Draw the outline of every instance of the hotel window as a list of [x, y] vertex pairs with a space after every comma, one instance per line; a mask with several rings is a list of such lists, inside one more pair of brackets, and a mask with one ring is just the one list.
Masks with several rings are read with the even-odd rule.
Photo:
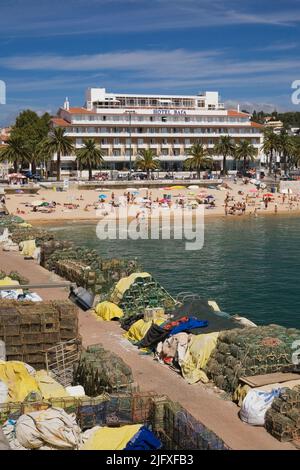
[[173, 139], [173, 144], [179, 144], [179, 139]]
[[168, 140], [167, 139], [163, 139], [162, 142], [163, 145], [167, 145], [168, 144]]
[[143, 128], [138, 128], [138, 133], [143, 133]]
[[150, 116], [150, 121], [153, 121], [153, 116]]
[[138, 145], [143, 145], [144, 143], [144, 139], [138, 139]]
[[114, 138], [113, 141], [114, 145], [119, 145], [120, 143], [120, 139], [118, 138]]
[[174, 156], [179, 156], [180, 154], [180, 153], [179, 149], [173, 149], [172, 151]]
[[185, 122], [190, 122], [190, 117], [185, 117]]
[[107, 145], [107, 139], [101, 139], [101, 144], [103, 145]]
[[190, 145], [190, 139], [185, 139], [185, 145]]
[[117, 157], [120, 156], [120, 149], [113, 149], [113, 156]]
[[129, 146], [131, 142], [131, 139], [127, 138], [126, 141], [126, 145], [128, 145]]
[[168, 131], [168, 129], [166, 128], [161, 128], [160, 132], [163, 133], [167, 133]]
[[77, 138], [76, 141], [76, 145], [82, 145], [82, 138]]
[[150, 139], [150, 144], [155, 144], [156, 143], [156, 139]]
[[107, 133], [107, 128], [100, 128], [100, 132], [103, 133]]
[[162, 149], [161, 152], [162, 155], [167, 156], [168, 154], [168, 149]]
[[102, 120], [105, 121], [106, 120], [106, 116], [102, 116]]

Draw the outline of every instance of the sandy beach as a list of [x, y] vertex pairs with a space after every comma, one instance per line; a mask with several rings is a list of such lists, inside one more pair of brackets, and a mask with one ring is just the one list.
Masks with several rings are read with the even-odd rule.
[[[66, 221], [98, 221], [104, 218], [116, 218], [128, 216], [128, 211], [131, 218], [156, 217], [158, 212], [170, 213], [171, 217], [181, 217], [182, 209], [181, 200], [186, 210], [190, 210], [196, 213], [204, 208], [205, 220], [214, 217], [225, 217], [229, 219], [251, 216], [288, 214], [299, 215], [300, 211], [300, 197], [293, 195], [289, 196], [276, 193], [269, 201], [266, 208], [264, 202], [264, 195], [269, 192], [265, 190], [254, 191], [254, 185], [239, 182], [230, 184], [229, 190], [225, 188], [219, 189], [180, 189], [170, 190], [161, 188], [143, 189], [132, 195], [128, 205], [126, 190], [120, 188], [99, 190], [80, 190], [74, 187], [62, 192], [41, 188], [37, 195], [23, 194], [10, 194], [6, 196], [6, 207], [11, 214], [19, 215], [30, 223], [41, 224], [60, 224]], [[214, 201], [214, 206], [207, 204], [200, 204], [198, 209], [191, 207], [195, 199], [207, 202], [207, 196], [213, 196], [209, 201]], [[53, 208], [46, 206], [41, 207], [37, 206], [35, 211], [33, 206], [38, 201], [46, 203], [55, 203]], [[164, 197], [171, 195], [169, 204], [161, 202]], [[238, 207], [245, 203], [245, 210], [243, 211]], [[112, 207], [112, 199], [116, 205], [120, 207]], [[141, 202], [145, 198], [147, 203]], [[101, 199], [99, 195], [105, 195]], [[231, 210], [236, 206], [237, 210]], [[225, 200], [227, 196], [227, 207]]]

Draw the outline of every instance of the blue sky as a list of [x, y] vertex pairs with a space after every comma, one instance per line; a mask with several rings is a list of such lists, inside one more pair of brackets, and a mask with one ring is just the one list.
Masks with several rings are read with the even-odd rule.
[[291, 104], [291, 83], [300, 77], [300, 0], [242, 0], [25, 0], [0, 0], [0, 80], [5, 80], [7, 87], [7, 106], [0, 105], [0, 125], [8, 124], [20, 109], [28, 108], [54, 113], [68, 95], [72, 106], [83, 105], [84, 91], [89, 86], [101, 86], [112, 92], [116, 91], [145, 93], [192, 94], [207, 90], [218, 90], [226, 104], [233, 106], [239, 103], [246, 109], [300, 110], [300, 106]]

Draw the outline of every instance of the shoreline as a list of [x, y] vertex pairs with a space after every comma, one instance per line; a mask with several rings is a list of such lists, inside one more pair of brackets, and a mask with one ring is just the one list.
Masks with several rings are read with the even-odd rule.
[[[300, 217], [300, 209], [296, 209], [298, 210], [285, 211], [274, 213], [276, 212], [266, 211], [262, 213], [258, 213], [256, 217], [251, 213], [246, 214], [242, 216], [240, 215], [236, 215], [214, 214], [210, 213], [205, 216], [204, 220], [215, 220], [219, 219], [224, 221], [249, 220], [249, 218], [254, 219], [260, 219], [266, 217], [286, 218], [289, 217]], [[33, 226], [59, 226], [68, 225], [68, 226], [76, 224], [81, 225], [95, 225], [104, 220], [105, 219], [90, 218], [83, 218], [79, 217], [75, 218], [63, 218], [43, 219], [45, 218], [37, 219], [30, 219], [23, 217], [25, 221], [29, 223]], [[152, 220], [159, 220], [154, 218], [149, 218]], [[130, 217], [126, 220], [130, 221]], [[108, 221], [114, 219], [106, 219]], [[120, 220], [117, 217], [116, 220]]]
[[[200, 187], [195, 190], [183, 189], [174, 191], [161, 189], [140, 189], [137, 194], [130, 196], [130, 204], [126, 201], [128, 194], [119, 189], [109, 190], [99, 198], [99, 191], [71, 189], [63, 192], [58, 192], [47, 189], [41, 188], [38, 195], [14, 194], [6, 195], [6, 205], [8, 212], [12, 215], [18, 215], [31, 225], [37, 225], [52, 226], [50, 225], [96, 224], [100, 221], [120, 220], [129, 221], [135, 219], [148, 221], [166, 217], [166, 220], [175, 220], [182, 217], [182, 208], [180, 198], [184, 204], [185, 208], [190, 208], [183, 213], [188, 216], [200, 216], [207, 223], [216, 219], [227, 220], [248, 219], [252, 217], [259, 218], [266, 216], [300, 216], [300, 194], [291, 199], [278, 193], [274, 193], [266, 210], [263, 203], [265, 191], [257, 191], [251, 184], [247, 185], [239, 183], [222, 190], [209, 188], [203, 192]], [[234, 206], [237, 206], [235, 214], [225, 215], [225, 207], [226, 197], [228, 210]], [[204, 202], [195, 209], [191, 209], [194, 199]], [[38, 207], [43, 203], [54, 204], [51, 209]], [[246, 212], [241, 215], [240, 204], [246, 204]], [[111, 201], [118, 202], [120, 209], [112, 208]], [[214, 201], [214, 208], [210, 209], [208, 204], [209, 198]], [[144, 199], [152, 204], [152, 209], [145, 203]], [[171, 204], [166, 204], [166, 200], [170, 200]], [[33, 210], [35, 204], [38, 210]], [[274, 211], [277, 204], [277, 212]]]

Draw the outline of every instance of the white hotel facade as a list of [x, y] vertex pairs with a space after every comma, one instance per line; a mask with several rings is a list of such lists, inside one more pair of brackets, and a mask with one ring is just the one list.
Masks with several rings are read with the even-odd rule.
[[[128, 170], [131, 159], [132, 167], [141, 149], [152, 149], [160, 160], [162, 171], [171, 171], [182, 170], [184, 161], [187, 157], [189, 148], [196, 142], [200, 142], [209, 149], [213, 149], [221, 135], [229, 135], [236, 142], [243, 140], [249, 140], [258, 150], [259, 159], [262, 142], [262, 125], [250, 121], [250, 116], [238, 110], [225, 109], [224, 104], [220, 103], [218, 92], [207, 92], [197, 95], [156, 95], [107, 93], [105, 88], [89, 88], [86, 92], [86, 101], [83, 107], [71, 107], [67, 99], [57, 115], [52, 121], [53, 126], [65, 127], [67, 136], [73, 141], [77, 148], [82, 146], [85, 139], [93, 138], [103, 151], [107, 169]], [[74, 155], [62, 157], [62, 170], [76, 170], [76, 159]], [[222, 155], [213, 155], [215, 169], [220, 169], [222, 165]], [[236, 168], [232, 157], [228, 157], [228, 168]]]

